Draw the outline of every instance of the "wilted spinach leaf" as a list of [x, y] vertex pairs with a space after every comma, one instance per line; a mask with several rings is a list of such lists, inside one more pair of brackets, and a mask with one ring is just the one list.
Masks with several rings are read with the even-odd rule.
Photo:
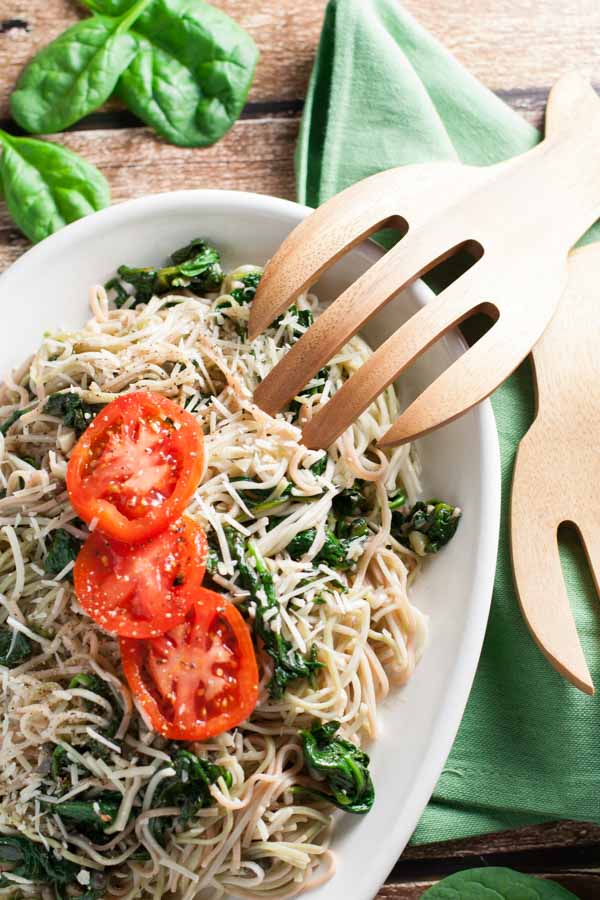
[[198, 238], [191, 241], [188, 245], [173, 252], [171, 256], [171, 264], [161, 268], [120, 266], [117, 271], [118, 275], [105, 284], [105, 288], [116, 290], [114, 302], [118, 309], [130, 298], [130, 294], [124, 290], [122, 283], [128, 284], [132, 291], [132, 306], [147, 302], [154, 296], [160, 296], [178, 289], [188, 289], [200, 296], [218, 290], [223, 279], [219, 253], [203, 239]]
[[0, 665], [10, 668], [14, 668], [24, 662], [32, 655], [33, 651], [32, 641], [20, 631], [14, 632], [7, 624], [0, 626]]
[[[46, 850], [41, 843], [36, 843], [21, 835], [0, 835], [0, 863], [4, 871], [8, 871], [13, 875], [36, 882], [47, 883], [53, 886], [58, 895], [58, 887], [76, 883], [76, 875], [81, 869], [80, 865], [58, 857], [54, 850]], [[0, 886], [14, 886], [14, 883], [0, 874]]]
[[84, 402], [79, 394], [70, 392], [52, 394], [48, 399], [43, 410], [47, 414], [62, 418], [65, 425], [74, 429], [78, 436], [84, 432], [98, 412], [103, 408], [103, 404], [91, 404]]
[[[188, 750], [178, 750], [173, 757], [171, 765], [176, 775], [163, 779], [159, 784], [153, 798], [152, 804], [155, 809], [163, 807], [177, 807], [181, 810], [177, 822], [183, 826], [192, 818], [196, 811], [212, 805], [214, 801], [209, 789], [221, 776], [229, 787], [232, 783], [232, 777], [230, 772], [223, 768], [200, 758]], [[151, 820], [149, 828], [157, 842], [164, 846], [166, 830], [171, 821], [168, 817], [156, 817]]]
[[60, 145], [29, 138], [19, 138], [0, 131], [0, 184], [10, 215], [20, 230], [33, 242], [37, 242], [69, 223], [109, 205], [110, 193], [106, 180], [95, 167]]
[[47, 574], [52, 575], [58, 575], [70, 562], [75, 560], [79, 552], [82, 542], [76, 538], [64, 529], [57, 529], [50, 533], [49, 543], [46, 556], [44, 560], [44, 569]]
[[304, 730], [300, 732], [305, 760], [311, 776], [317, 780], [324, 780], [330, 792], [324, 792], [303, 788], [298, 789], [328, 801], [348, 812], [358, 814], [366, 814], [371, 808], [374, 801], [374, 788], [369, 771], [369, 758], [367, 754], [350, 741], [336, 737], [340, 724], [334, 721], [322, 724], [315, 720], [310, 730]]

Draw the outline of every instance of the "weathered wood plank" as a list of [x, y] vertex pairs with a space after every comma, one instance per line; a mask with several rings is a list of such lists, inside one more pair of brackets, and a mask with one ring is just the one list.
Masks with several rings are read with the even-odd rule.
[[581, 848], [600, 845], [600, 827], [591, 824], [578, 822], [556, 822], [504, 832], [433, 844], [406, 847], [401, 861], [426, 861], [467, 858], [487, 854], [513, 853], [517, 850], [522, 853], [562, 847]]
[[[110, 181], [114, 202], [168, 190], [190, 188], [213, 188], [247, 190], [290, 198], [294, 196], [293, 154], [298, 124], [297, 120], [278, 119], [239, 122], [219, 144], [211, 148], [190, 150], [175, 147], [158, 140], [149, 129], [144, 128], [70, 133], [61, 136], [60, 141], [99, 167]], [[10, 221], [4, 203], [0, 201], [0, 272], [27, 249], [29, 243], [20, 236]]]
[[[539, 3], [534, 0], [466, 0], [458, 5], [454, 0], [437, 0], [433, 4], [424, 0], [406, 0], [406, 5], [434, 35], [443, 41], [472, 72], [491, 88], [507, 92], [548, 87], [561, 72], [574, 66], [591, 77], [600, 78], [596, 39], [600, 29], [600, 7], [595, 0], [568, 0]], [[262, 56], [250, 100], [255, 101], [298, 99], [304, 97], [327, 0], [253, 0], [220, 0], [216, 4], [233, 16], [252, 33], [261, 50]], [[75, 0], [3, 0], [0, 15], [0, 121], [8, 117], [8, 98], [20, 69], [30, 57], [81, 15]]]

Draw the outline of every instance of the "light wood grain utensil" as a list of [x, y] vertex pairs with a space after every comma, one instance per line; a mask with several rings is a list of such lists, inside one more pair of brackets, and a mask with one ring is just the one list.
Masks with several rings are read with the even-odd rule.
[[515, 582], [522, 611], [533, 637], [552, 665], [566, 678], [584, 692], [593, 694], [594, 687], [578, 637], [564, 582], [558, 549], [557, 529], [564, 522], [575, 524], [584, 545], [597, 590], [600, 594], [600, 504], [597, 497], [600, 477], [600, 243], [575, 250], [570, 256], [568, 285], [553, 319], [533, 352], [538, 409], [535, 421], [519, 446], [514, 473], [511, 510], [511, 542]]
[[304, 426], [303, 441], [310, 448], [326, 448], [420, 354], [448, 330], [479, 310], [498, 319], [486, 335], [428, 387], [381, 438], [380, 446], [401, 444], [452, 420], [489, 395], [523, 360], [550, 320], [565, 284], [568, 250], [600, 214], [600, 100], [587, 82], [574, 73], [562, 77], [550, 93], [545, 140], [535, 148], [510, 161], [487, 167], [470, 167], [452, 163], [433, 163], [392, 169], [357, 183], [322, 206], [291, 233], [267, 267], [251, 309], [249, 332], [251, 339], [261, 332], [344, 253], [382, 228], [398, 223], [408, 234], [325, 311], [256, 389], [255, 401], [272, 415], [284, 407], [355, 333], [404, 287], [461, 247], [476, 242], [483, 255], [468, 271], [408, 320]]

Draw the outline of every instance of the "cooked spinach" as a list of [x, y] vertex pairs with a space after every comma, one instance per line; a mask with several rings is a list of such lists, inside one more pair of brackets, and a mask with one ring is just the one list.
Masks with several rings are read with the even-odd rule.
[[210, 792], [210, 788], [221, 776], [229, 788], [232, 783], [232, 776], [228, 770], [200, 758], [190, 751], [180, 749], [174, 754], [170, 765], [175, 771], [175, 775], [165, 778], [159, 784], [152, 799], [152, 808], [157, 809], [164, 807], [177, 807], [181, 810], [175, 821], [168, 817], [157, 817], [150, 820], [149, 829], [158, 843], [164, 847], [167, 829], [173, 825], [185, 825], [199, 809], [207, 808], [213, 804], [214, 800]]
[[97, 839], [112, 823], [118, 814], [122, 799], [122, 795], [116, 792], [105, 791], [96, 796], [85, 800], [80, 799], [55, 803], [45, 802], [45, 806], [63, 819], [76, 821], [79, 832], [93, 839]]
[[110, 192], [106, 180], [96, 168], [62, 146], [30, 138], [19, 138], [0, 130], [0, 194], [4, 195], [8, 210], [17, 227], [33, 242], [37, 242], [69, 223], [110, 204]]
[[230, 292], [230, 296], [240, 305], [246, 305], [252, 302], [256, 294], [256, 291], [262, 277], [262, 272], [257, 271], [246, 273], [238, 279], [244, 287], [234, 289]]
[[[12, 425], [22, 417], [25, 413], [30, 411], [32, 407], [26, 407], [26, 408], [13, 411], [5, 421], [0, 426], [0, 433], [5, 436]], [[1, 163], [1, 157], [0, 160]]]
[[459, 508], [438, 500], [431, 500], [427, 502], [419, 501], [410, 509], [404, 512], [400, 509], [393, 510], [392, 516], [391, 534], [402, 544], [412, 549], [420, 556], [436, 553], [452, 539], [457, 529], [462, 514]]
[[334, 497], [332, 503], [332, 508], [336, 517], [346, 517], [359, 515], [367, 511], [370, 507], [370, 503], [365, 493], [365, 482], [357, 479], [351, 487], [343, 490]]
[[[115, 305], [118, 309], [133, 296], [131, 306], [147, 302], [154, 296], [160, 296], [179, 288], [185, 288], [199, 295], [217, 291], [222, 283], [223, 275], [218, 251], [201, 238], [193, 240], [186, 246], [171, 253], [171, 264], [161, 268], [119, 266], [117, 277], [106, 283], [105, 288], [116, 291], [114, 301]], [[131, 293], [124, 289], [123, 284], [129, 285]]]
[[388, 498], [389, 502], [389, 508], [393, 511], [401, 508], [405, 506], [407, 502], [407, 496], [404, 489], [400, 488], [390, 493]]
[[[83, 688], [98, 695], [106, 700], [111, 704], [113, 711], [113, 716], [110, 722], [101, 732], [106, 738], [112, 739], [117, 732], [122, 719], [122, 713], [120, 702], [116, 700], [116, 696], [114, 692], [107, 681], [94, 674], [84, 673], [79, 673], [70, 680], [68, 689]], [[104, 756], [108, 749], [104, 745], [94, 741], [94, 749], [97, 753], [100, 746], [100, 750]]]
[[[76, 884], [76, 875], [81, 870], [81, 866], [62, 858], [53, 850], [46, 850], [44, 846], [20, 835], [8, 835], [2, 834], [0, 838], [0, 862], [3, 870], [15, 876], [39, 883], [49, 884], [54, 887], [57, 897], [62, 895], [60, 888], [72, 884]], [[15, 884], [0, 873], [0, 886], [5, 887]]]
[[[239, 117], [251, 85], [258, 57], [258, 51], [251, 37], [222, 11], [201, 0], [153, 0], [135, 23], [131, 32], [137, 43], [137, 52], [119, 79], [117, 93], [131, 111], [168, 141], [177, 145], [192, 147], [209, 145], [220, 139]], [[81, 0], [93, 12], [114, 16], [123, 14], [132, 0]]]
[[253, 622], [254, 633], [262, 641], [265, 650], [272, 660], [274, 665], [272, 678], [269, 683], [269, 691], [272, 698], [277, 699], [281, 698], [289, 683], [300, 678], [313, 679], [315, 672], [323, 665], [316, 659], [316, 645], [312, 647], [307, 657], [303, 657], [281, 633], [272, 630], [271, 623], [263, 618], [269, 609], [279, 609], [279, 604], [272, 576], [255, 545], [251, 541], [245, 546], [243, 538], [234, 528], [228, 526], [224, 529], [231, 554], [237, 565], [241, 586], [248, 592], [256, 607]]
[[79, 394], [71, 392], [53, 393], [48, 399], [43, 409], [45, 413], [61, 418], [66, 426], [73, 428], [78, 437], [84, 432], [97, 414], [103, 408], [104, 404], [90, 404], [82, 400]]
[[323, 475], [326, 469], [328, 458], [326, 453], [321, 458], [314, 463], [310, 468], [310, 471], [316, 476]]
[[302, 730], [300, 733], [306, 765], [312, 778], [326, 782], [329, 791], [325, 792], [303, 788], [298, 789], [321, 799], [325, 799], [345, 811], [357, 814], [365, 814], [371, 809], [374, 801], [374, 787], [369, 771], [369, 757], [365, 752], [349, 741], [336, 737], [340, 724], [334, 721], [322, 724], [315, 720], [310, 730]]
[[[346, 539], [339, 539], [329, 528], [326, 532], [326, 537], [323, 545], [314, 559], [315, 564], [321, 562], [339, 570], [345, 570], [351, 568], [354, 562], [347, 557], [350, 545], [350, 541]], [[297, 560], [306, 554], [312, 545], [317, 533], [316, 528], [311, 528], [300, 532], [292, 539], [286, 548], [292, 559]]]
[[[110, 702], [113, 714], [109, 724], [97, 732], [104, 737], [114, 742], [115, 737], [122, 719], [122, 708], [120, 702], [107, 681], [93, 674], [83, 672], [74, 676], [69, 682], [68, 689], [81, 688], [96, 694]], [[50, 772], [53, 779], [57, 784], [62, 785], [68, 780], [71, 763], [66, 749], [60, 745], [56, 745], [53, 750], [51, 756]], [[79, 754], [91, 753], [95, 757], [108, 760], [111, 756], [111, 750], [102, 742], [91, 738], [88, 742], [75, 745]], [[87, 708], [93, 710], [96, 704], [86, 699], [85, 703]]]
[[64, 529], [57, 529], [51, 532], [46, 556], [44, 560], [44, 569], [46, 573], [53, 576], [59, 574], [70, 562], [75, 560], [83, 543]]
[[354, 518], [348, 517], [337, 520], [335, 533], [337, 537], [347, 541], [352, 541], [367, 536], [369, 530], [367, 520], [363, 517], [358, 517]]
[[33, 652], [33, 646], [31, 640], [20, 631], [14, 631], [7, 625], [3, 624], [0, 628], [0, 666], [4, 666], [8, 668], [14, 668], [29, 659]]
[[138, 0], [119, 17], [97, 16], [76, 23], [40, 51], [23, 70], [11, 98], [11, 111], [18, 124], [27, 131], [34, 133], [49, 133], [62, 131], [102, 105], [112, 94], [122, 73], [133, 60], [138, 50], [138, 40], [128, 31], [151, 0]]

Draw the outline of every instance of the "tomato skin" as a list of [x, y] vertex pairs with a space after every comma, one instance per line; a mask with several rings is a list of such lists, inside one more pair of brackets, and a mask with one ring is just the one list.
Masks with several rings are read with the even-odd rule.
[[159, 638], [147, 640], [120, 639], [121, 658], [124, 672], [138, 706], [150, 727], [167, 738], [185, 741], [203, 740], [229, 730], [247, 719], [256, 706], [258, 695], [258, 671], [254, 649], [248, 628], [238, 609], [219, 594], [202, 588], [187, 615], [185, 622]]
[[94, 419], [74, 447], [67, 469], [67, 488], [72, 505], [81, 518], [106, 536], [125, 543], [138, 543], [158, 534], [181, 515], [198, 484], [204, 468], [204, 441], [202, 429], [194, 417], [172, 401], [160, 394], [140, 391], [120, 396], [105, 407]]
[[98, 532], [91, 533], [78, 555], [74, 569], [74, 586], [77, 599], [87, 614], [104, 629], [115, 634], [132, 638], [156, 637], [183, 621], [201, 586], [204, 575], [208, 546], [204, 530], [186, 515], [158, 535], [142, 544], [132, 546], [113, 541]]

